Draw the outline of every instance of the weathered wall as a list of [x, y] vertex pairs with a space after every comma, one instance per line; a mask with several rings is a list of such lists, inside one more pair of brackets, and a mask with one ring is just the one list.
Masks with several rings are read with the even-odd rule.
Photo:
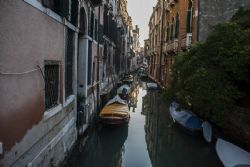
[[[0, 75], [0, 140], [4, 146], [4, 155], [0, 156], [0, 166], [10, 166], [14, 161], [16, 166], [24, 166], [29, 162], [34, 160], [34, 163], [39, 162], [33, 159], [37, 156], [39, 161], [41, 151], [47, 151], [53, 146], [47, 147], [45, 146], [53, 140], [54, 144], [71, 141], [74, 142], [76, 138], [70, 139], [65, 133], [71, 133], [76, 134], [75, 129], [75, 121], [65, 130], [68, 122], [75, 117], [74, 113], [76, 109], [75, 98], [73, 98], [67, 103], [63, 103], [63, 89], [64, 77], [63, 79], [64, 52], [65, 48], [64, 43], [64, 34], [65, 26], [23, 1], [0, 1], [1, 8], [0, 13], [0, 73], [18, 73], [36, 69], [39, 64], [43, 71], [44, 60], [55, 60], [60, 62], [60, 95], [59, 99], [61, 104], [59, 108], [59, 112], [50, 118], [45, 118], [44, 111], [45, 111], [44, 100], [44, 80], [39, 70], [21, 75]], [[43, 156], [48, 156], [46, 162], [48, 162], [48, 158], [53, 157], [57, 153], [51, 153]], [[58, 138], [58, 142], [54, 141], [55, 137], [59, 134], [63, 135]], [[64, 152], [61, 152], [58, 158], [63, 157]], [[63, 129], [66, 132], [61, 132]]]
[[[1, 72], [11, 73], [28, 71], [37, 68], [37, 66], [44, 67], [44, 60], [59, 60], [63, 65], [64, 49], [64, 27], [60, 24], [54, 21], [34, 8], [22, 1], [0, 1], [1, 8], [0, 13], [1, 24], [0, 27], [0, 50], [1, 54], [0, 61], [1, 62], [0, 67]], [[24, 135], [33, 125], [38, 123], [42, 118], [44, 110], [44, 81], [39, 70], [22, 75], [1, 75], [0, 78], [0, 107], [1, 105], [0, 114], [0, 141], [4, 142], [5, 149], [8, 150], [17, 142], [21, 140]]]
[[211, 29], [211, 26], [216, 24], [216, 23], [228, 21], [238, 9], [238, 8], [242, 6], [245, 7], [250, 7], [250, 1], [248, 0], [200, 0], [199, 3], [199, 22], [198, 27], [199, 25], [198, 32], [198, 40], [202, 41], [206, 39], [208, 34]]

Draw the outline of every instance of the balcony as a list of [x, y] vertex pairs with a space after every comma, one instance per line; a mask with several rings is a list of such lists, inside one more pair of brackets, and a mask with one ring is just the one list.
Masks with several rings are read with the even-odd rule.
[[179, 40], [177, 39], [175, 39], [169, 43], [166, 48], [167, 52], [177, 52], [178, 50], [179, 43], [178, 45]]
[[188, 50], [190, 47], [192, 43], [192, 33], [187, 33], [185, 37], [182, 39], [181, 46], [183, 50]]

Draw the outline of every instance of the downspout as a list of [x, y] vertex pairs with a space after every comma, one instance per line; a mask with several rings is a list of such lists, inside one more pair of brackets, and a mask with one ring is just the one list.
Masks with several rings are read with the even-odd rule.
[[100, 48], [99, 44], [100, 46], [100, 26], [99, 28], [100, 24], [100, 6], [98, 6], [98, 30], [97, 37], [98, 41], [97, 46], [97, 109], [99, 112], [100, 102], [100, 73], [99, 75], [100, 67], [100, 49], [98, 48]]
[[159, 74], [159, 81], [161, 85], [161, 79], [162, 67], [162, 63], [163, 49], [163, 25], [164, 21], [163, 23], [164, 17], [164, 4], [165, 0], [162, 0], [162, 6], [163, 4], [162, 8], [161, 23], [161, 31], [160, 46], [160, 59]]

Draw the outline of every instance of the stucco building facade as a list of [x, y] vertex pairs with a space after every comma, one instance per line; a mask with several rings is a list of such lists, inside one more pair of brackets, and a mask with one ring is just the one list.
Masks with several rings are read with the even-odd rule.
[[240, 7], [249, 7], [250, 1], [244, 0], [237, 1], [237, 0], [218, 1], [194, 0], [184, 0], [180, 1], [172, 0], [158, 0], [156, 5], [153, 9], [153, 12], [150, 18], [149, 25], [149, 37], [145, 44], [149, 47], [148, 48], [145, 56], [146, 56], [149, 61], [149, 72], [152, 78], [156, 79], [162, 86], [166, 87], [169, 85], [171, 77], [171, 67], [173, 63], [173, 57], [177, 55], [178, 53], [188, 51], [189, 47], [194, 43], [198, 41], [204, 41], [211, 29], [211, 27], [217, 23], [228, 21], [239, 8]]
[[[0, 130], [0, 166], [59, 166], [75, 144], [78, 135], [82, 135], [96, 116], [100, 106], [102, 93], [109, 93], [114, 86], [122, 72], [124, 63], [128, 59], [120, 53], [121, 47], [124, 51], [128, 46], [127, 42], [120, 43], [120, 38], [124, 38], [123, 31], [128, 38], [126, 28], [122, 29], [118, 27], [119, 4], [118, 0], [103, 1], [99, 0], [64, 0], [60, 1], [48, 0], [22, 0], [18, 1], [0, 1], [1, 8], [0, 13], [0, 49], [1, 53], [0, 60]], [[111, 88], [106, 89], [105, 84], [111, 86]]]

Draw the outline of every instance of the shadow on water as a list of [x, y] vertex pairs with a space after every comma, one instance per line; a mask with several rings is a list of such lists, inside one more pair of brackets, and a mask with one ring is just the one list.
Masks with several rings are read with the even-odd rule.
[[208, 144], [199, 136], [193, 136], [174, 124], [172, 119], [168, 111], [168, 105], [161, 99], [162, 95], [159, 93], [149, 93], [143, 98], [143, 112], [146, 113], [146, 121], [145, 125], [146, 137], [147, 148], [151, 159], [152, 166], [157, 167], [165, 167], [163, 166], [178, 167], [221, 167], [223, 166], [217, 156], [215, 150], [214, 145]]
[[124, 125], [116, 127], [104, 127], [100, 130], [96, 130], [90, 135], [88, 140], [84, 148], [84, 152], [78, 158], [78, 162], [73, 166], [90, 167], [121, 167], [122, 165], [122, 155], [124, 151], [124, 142], [126, 141], [128, 134], [128, 125]]

